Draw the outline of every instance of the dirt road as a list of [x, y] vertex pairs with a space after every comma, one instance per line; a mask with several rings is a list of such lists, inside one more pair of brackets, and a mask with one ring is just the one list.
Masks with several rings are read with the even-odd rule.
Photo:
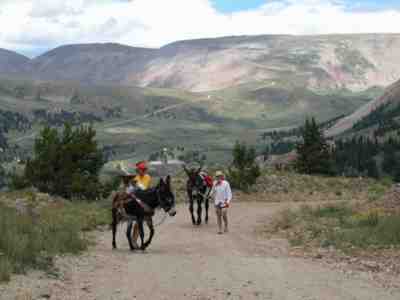
[[168, 219], [162, 226], [158, 227], [154, 241], [146, 253], [133, 253], [129, 251], [124, 232], [125, 226], [119, 228], [118, 242], [119, 250], [111, 250], [111, 232], [96, 233], [98, 243], [80, 258], [62, 258], [57, 264], [64, 275], [62, 279], [49, 280], [45, 278], [17, 279], [5, 289], [0, 290], [1, 299], [11, 299], [11, 290], [20, 288], [20, 292], [33, 286], [30, 292], [34, 299], [63, 299], [68, 300], [83, 299], [94, 300], [169, 299], [173, 300], [180, 299], [263, 299], [290, 300], [295, 299], [314, 300], [369, 300], [400, 299], [400, 292], [386, 291], [378, 286], [366, 276], [362, 277], [349, 276], [312, 261], [287, 257], [288, 248], [285, 240], [267, 240], [256, 234], [254, 230], [284, 206], [276, 204], [254, 203], [249, 204], [237, 203], [230, 210], [231, 232], [221, 236], [216, 234], [215, 218], [213, 214], [209, 225], [194, 228], [190, 223], [186, 207], [180, 205], [177, 217]]

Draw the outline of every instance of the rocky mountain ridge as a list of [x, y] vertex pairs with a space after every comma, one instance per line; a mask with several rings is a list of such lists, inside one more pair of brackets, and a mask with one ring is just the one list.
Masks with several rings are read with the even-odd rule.
[[[13, 72], [32, 79], [79, 81], [85, 83], [102, 83], [107, 82], [145, 87], [173, 88], [201, 92], [217, 90], [252, 82], [274, 80], [278, 84], [282, 82], [290, 82], [316, 90], [339, 89], [348, 89], [354, 91], [364, 90], [374, 86], [387, 86], [400, 78], [400, 34], [365, 34], [363, 35], [333, 35], [311, 36], [272, 35], [252, 36], [240, 36], [182, 41], [173, 43], [157, 49], [138, 48], [116, 44], [93, 44], [61, 46], [31, 60], [25, 59], [20, 63], [15, 63]], [[6, 67], [4, 63], [4, 55], [0, 53], [0, 74], [10, 74], [10, 58]]]

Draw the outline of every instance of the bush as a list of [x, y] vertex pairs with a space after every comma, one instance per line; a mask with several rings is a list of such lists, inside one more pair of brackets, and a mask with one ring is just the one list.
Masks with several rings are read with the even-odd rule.
[[310, 213], [317, 218], [343, 218], [343, 217], [351, 215], [352, 211], [348, 206], [344, 205], [326, 205], [328, 206], [319, 207], [312, 209], [310, 209]]
[[233, 162], [231, 166], [228, 171], [228, 179], [234, 188], [240, 189], [246, 191], [248, 191], [250, 187], [256, 183], [257, 179], [261, 174], [261, 172], [256, 162], [256, 153], [254, 148], [248, 147], [244, 144], [237, 142], [233, 150]]
[[120, 177], [113, 177], [112, 179], [107, 181], [102, 184], [101, 189], [101, 194], [103, 198], [108, 198], [111, 194], [112, 192], [117, 190], [119, 187], [121, 183], [121, 181]]
[[19, 175], [15, 173], [12, 174], [8, 176], [10, 181], [9, 186], [12, 190], [19, 190], [27, 188], [31, 186], [31, 184], [29, 180], [27, 179], [25, 175]]

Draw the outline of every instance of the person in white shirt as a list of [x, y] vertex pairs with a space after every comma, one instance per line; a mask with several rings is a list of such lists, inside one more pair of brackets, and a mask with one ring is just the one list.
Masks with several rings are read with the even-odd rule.
[[222, 234], [222, 218], [224, 222], [224, 232], [228, 232], [228, 217], [227, 213], [232, 199], [232, 193], [231, 188], [229, 182], [225, 180], [225, 175], [220, 171], [216, 171], [216, 176], [217, 180], [214, 183], [213, 188], [211, 194], [213, 196], [215, 205], [217, 218], [218, 228], [218, 234]]

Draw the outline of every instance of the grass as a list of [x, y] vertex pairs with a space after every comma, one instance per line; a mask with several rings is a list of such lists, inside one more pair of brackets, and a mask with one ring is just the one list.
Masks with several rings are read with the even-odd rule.
[[20, 215], [14, 208], [0, 204], [0, 254], [0, 281], [8, 281], [13, 273], [19, 274], [24, 273], [30, 269], [51, 270], [53, 259], [56, 255], [71, 254], [78, 254], [83, 251], [88, 247], [90, 241], [84, 231], [92, 230], [99, 225], [106, 225], [111, 221], [106, 208], [94, 203], [58, 203], [52, 207], [45, 207], [40, 210], [39, 215], [33, 214]]
[[304, 245], [302, 246], [326, 247], [333, 246], [346, 252], [369, 249], [388, 249], [400, 246], [400, 215], [385, 215], [380, 209], [373, 209], [363, 212], [359, 212], [349, 205], [345, 204], [329, 204], [331, 205], [313, 207], [311, 206], [303, 206], [297, 210], [287, 210], [282, 212], [279, 217], [274, 223], [272, 230], [276, 232], [281, 231], [285, 232], [290, 242], [294, 246]]

